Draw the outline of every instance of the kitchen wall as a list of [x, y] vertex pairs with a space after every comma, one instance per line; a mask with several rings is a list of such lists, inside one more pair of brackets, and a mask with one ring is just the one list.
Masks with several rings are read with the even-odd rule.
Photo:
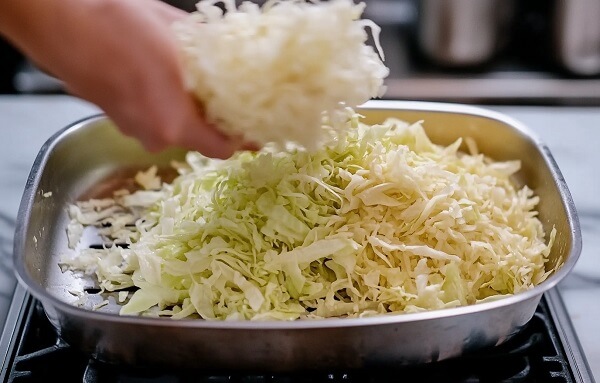
[[[564, 105], [600, 105], [600, 22], [600, 0], [364, 0], [367, 6], [364, 16], [373, 20], [382, 27], [381, 41], [391, 73], [387, 81], [388, 90], [384, 98], [489, 104]], [[0, 42], [0, 93], [61, 93], [61, 83], [44, 74], [21, 57], [6, 42]], [[196, 0], [163, 0], [188, 12], [194, 9]]]
[[14, 75], [23, 61], [22, 55], [11, 45], [0, 37], [0, 94], [15, 93], [15, 88], [13, 82]]

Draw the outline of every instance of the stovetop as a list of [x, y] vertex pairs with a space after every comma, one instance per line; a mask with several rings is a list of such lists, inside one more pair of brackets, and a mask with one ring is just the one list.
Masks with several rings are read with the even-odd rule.
[[557, 288], [550, 290], [542, 298], [533, 318], [519, 334], [504, 344], [472, 354], [444, 361], [423, 365], [400, 367], [396, 369], [367, 369], [344, 371], [299, 371], [292, 373], [256, 373], [246, 374], [218, 371], [143, 369], [132, 366], [111, 365], [99, 362], [71, 347], [58, 337], [45, 315], [42, 305], [19, 285], [9, 313], [7, 325], [0, 339], [0, 356], [2, 360], [0, 383], [26, 383], [53, 381], [70, 382], [210, 382], [269, 383], [318, 382], [450, 382], [454, 383], [501, 382], [509, 383], [526, 382], [593, 383], [593, 378]]

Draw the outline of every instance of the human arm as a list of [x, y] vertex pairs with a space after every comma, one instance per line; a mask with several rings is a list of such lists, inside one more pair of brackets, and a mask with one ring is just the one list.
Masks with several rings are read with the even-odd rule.
[[199, 151], [207, 156], [226, 158], [242, 143], [225, 136], [203, 119], [201, 108], [185, 87], [176, 44], [169, 25], [176, 19], [185, 16], [184, 12], [157, 0], [1, 0], [0, 5], [0, 32], [37, 65], [63, 81], [68, 91], [99, 106], [124, 133], [138, 138], [146, 148], [155, 151], [171, 146], [179, 146]]

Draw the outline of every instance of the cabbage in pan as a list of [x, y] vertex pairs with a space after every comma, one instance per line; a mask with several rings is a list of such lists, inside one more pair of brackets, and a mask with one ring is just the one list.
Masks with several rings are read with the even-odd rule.
[[[290, 145], [283, 151], [267, 146], [258, 152], [241, 152], [226, 160], [208, 159], [194, 152], [188, 153], [185, 164], [178, 164], [179, 177], [157, 189], [115, 193], [112, 199], [83, 201], [71, 206], [70, 237], [74, 245], [83, 226], [96, 226], [108, 241], [130, 243], [128, 248], [107, 245], [105, 249], [87, 249], [65, 256], [62, 267], [95, 275], [103, 291], [133, 290], [120, 310], [123, 315], [157, 315], [177, 318], [285, 320], [414, 312], [468, 305], [525, 291], [545, 280], [551, 272], [544, 267], [554, 238], [554, 229], [547, 240], [535, 208], [539, 200], [528, 187], [517, 188], [510, 178], [521, 166], [517, 161], [495, 162], [480, 154], [459, 152], [460, 140], [446, 147], [431, 143], [420, 123], [410, 124], [392, 118], [379, 125], [367, 126], [354, 114], [348, 120], [326, 121], [322, 129], [331, 136], [321, 149], [312, 151]], [[138, 176], [139, 183], [157, 186], [153, 169]]]

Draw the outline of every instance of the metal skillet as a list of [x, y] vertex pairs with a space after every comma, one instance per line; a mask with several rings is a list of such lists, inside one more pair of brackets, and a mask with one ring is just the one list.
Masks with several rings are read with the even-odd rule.
[[[529, 185], [540, 198], [539, 216], [547, 232], [556, 227], [557, 235], [548, 267], [561, 263], [561, 267], [544, 282], [533, 289], [502, 299], [470, 306], [425, 312], [351, 319], [345, 318], [283, 322], [176, 320], [161, 318], [120, 316], [115, 302], [95, 310], [74, 305], [73, 289], [93, 288], [93, 282], [62, 272], [58, 265], [60, 255], [68, 251], [66, 228], [69, 221], [66, 206], [92, 190], [107, 188], [132, 170], [145, 168], [151, 164], [166, 165], [173, 159], [183, 159], [184, 152], [177, 150], [156, 154], [147, 153], [133, 140], [122, 136], [106, 116], [98, 115], [77, 122], [53, 135], [40, 150], [27, 181], [19, 211], [14, 248], [14, 263], [18, 279], [42, 304], [48, 318], [64, 340], [101, 361], [127, 364], [238, 370], [284, 371], [311, 368], [359, 368], [373, 366], [397, 366], [438, 361], [501, 344], [519, 332], [531, 319], [544, 292], [552, 288], [571, 271], [581, 252], [581, 234], [575, 207], [566, 184], [548, 148], [527, 128], [509, 117], [486, 109], [452, 104], [393, 101], [370, 101], [359, 109], [367, 123], [381, 122], [388, 117], [396, 117], [410, 122], [422, 120], [429, 136], [436, 143], [449, 144], [459, 137], [469, 136], [476, 141], [481, 152], [497, 160], [519, 159], [523, 164], [516, 181]], [[82, 241], [92, 244], [92, 237]]]

